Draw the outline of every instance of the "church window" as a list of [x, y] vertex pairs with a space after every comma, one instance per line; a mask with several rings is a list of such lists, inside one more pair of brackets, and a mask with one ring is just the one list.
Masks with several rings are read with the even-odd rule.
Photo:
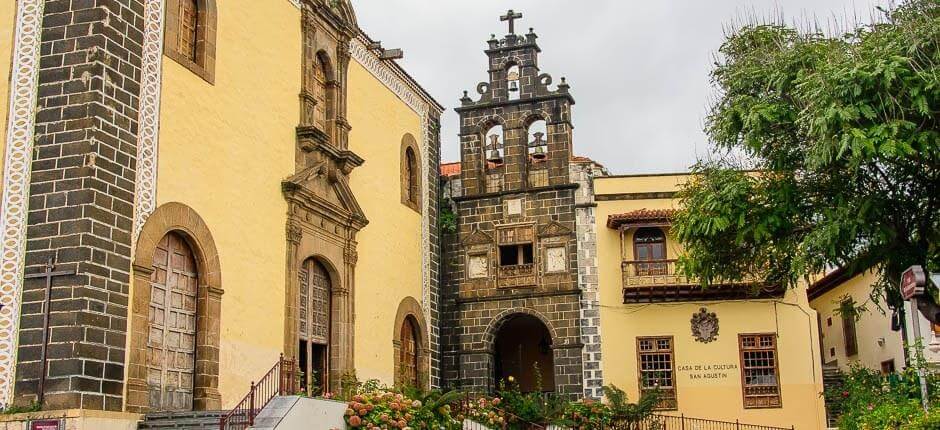
[[636, 261], [636, 272], [638, 276], [664, 275], [667, 271], [666, 250], [666, 244], [665, 235], [661, 228], [639, 228], [634, 235], [634, 257]]
[[748, 334], [739, 336], [739, 342], [744, 404], [744, 408], [772, 408], [781, 407], [781, 398], [779, 380], [779, 365], [777, 353], [775, 334]]
[[[845, 346], [845, 352], [846, 356], [850, 357], [858, 354], [858, 345], [856, 329], [856, 321], [853, 313], [847, 313], [842, 316], [844, 342]], [[853, 305], [848, 300], [843, 303], [843, 308], [847, 307], [851, 308]]]
[[313, 70], [313, 95], [315, 103], [314, 110], [314, 125], [322, 131], [326, 131], [327, 120], [328, 120], [329, 97], [327, 85], [329, 68], [327, 62], [322, 53], [317, 57]]
[[215, 65], [215, 52], [217, 11], [216, 0], [167, 0], [164, 54], [210, 83], [214, 83]]
[[197, 62], [196, 46], [196, 42], [198, 35], [198, 0], [180, 0], [180, 13], [179, 52], [194, 62]]
[[410, 134], [406, 134], [402, 140], [401, 163], [401, 203], [420, 213], [421, 209], [421, 165], [416, 139]]
[[641, 393], [658, 393], [659, 399], [658, 409], [665, 410], [672, 410], [677, 409], [677, 398], [675, 384], [674, 351], [673, 337], [639, 337], [637, 340], [638, 362], [640, 373]]
[[533, 245], [530, 243], [525, 244], [503, 245], [499, 247], [500, 261], [500, 266], [515, 266], [533, 264]]

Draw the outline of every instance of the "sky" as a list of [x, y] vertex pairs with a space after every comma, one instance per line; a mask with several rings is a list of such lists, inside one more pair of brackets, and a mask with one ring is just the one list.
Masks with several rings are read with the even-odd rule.
[[541, 72], [551, 74], [557, 84], [562, 76], [567, 78], [576, 103], [573, 109], [575, 155], [587, 156], [606, 166], [614, 174], [664, 173], [686, 171], [697, 159], [706, 158], [711, 149], [703, 129], [709, 103], [717, 94], [708, 77], [718, 50], [729, 28], [743, 22], [772, 19], [802, 26], [817, 21], [824, 30], [845, 28], [848, 23], [871, 21], [875, 5], [888, 6], [888, 0], [415, 0], [352, 0], [360, 25], [373, 39], [382, 41], [385, 48], [402, 48], [406, 56], [399, 63], [447, 109], [442, 118], [442, 160], [459, 161], [458, 118], [453, 110], [464, 89], [475, 95], [476, 84], [487, 79], [485, 48], [490, 34], [505, 35], [509, 27], [498, 18], [511, 8], [525, 16], [516, 24], [516, 33], [525, 33], [531, 26], [539, 36]]

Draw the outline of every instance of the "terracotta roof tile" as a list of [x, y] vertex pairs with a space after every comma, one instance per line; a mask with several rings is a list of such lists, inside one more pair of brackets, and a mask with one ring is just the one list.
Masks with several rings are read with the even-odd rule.
[[651, 210], [643, 208], [629, 212], [609, 215], [607, 223], [609, 228], [617, 229], [621, 226], [646, 222], [669, 222], [676, 212], [674, 209], [655, 209]]
[[456, 176], [460, 175], [461, 171], [461, 162], [453, 162], [451, 163], [442, 163], [440, 167], [440, 174], [445, 177]]

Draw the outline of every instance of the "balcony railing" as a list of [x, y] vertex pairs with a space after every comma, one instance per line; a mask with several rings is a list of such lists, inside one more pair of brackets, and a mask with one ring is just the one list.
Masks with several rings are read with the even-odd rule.
[[506, 288], [536, 286], [536, 268], [534, 263], [526, 264], [506, 266], [500, 266], [498, 270], [499, 286]]
[[784, 290], [780, 288], [764, 286], [757, 282], [747, 280], [714, 284], [703, 288], [697, 280], [683, 275], [677, 272], [677, 260], [627, 260], [622, 262], [622, 283], [625, 303], [661, 301], [736, 299], [778, 297], [782, 296]]

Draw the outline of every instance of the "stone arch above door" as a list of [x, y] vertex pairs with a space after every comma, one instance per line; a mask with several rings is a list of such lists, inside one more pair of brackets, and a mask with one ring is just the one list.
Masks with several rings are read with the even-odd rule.
[[218, 389], [219, 373], [220, 333], [222, 284], [219, 254], [208, 226], [195, 210], [181, 203], [172, 202], [160, 206], [152, 213], [143, 226], [134, 251], [132, 297], [130, 308], [130, 345], [127, 363], [128, 368], [126, 402], [125, 409], [130, 412], [146, 412], [151, 410], [146, 378], [147, 372], [147, 343], [150, 329], [149, 308], [151, 299], [150, 278], [153, 272], [154, 252], [162, 239], [171, 232], [181, 236], [189, 246], [195, 259], [198, 282], [196, 297], [196, 351], [193, 396], [193, 410], [216, 410], [221, 408], [221, 396]]
[[418, 339], [417, 352], [417, 380], [420, 388], [429, 389], [430, 350], [429, 341], [429, 333], [423, 309], [415, 298], [408, 296], [403, 299], [399, 305], [393, 327], [393, 336], [392, 340], [394, 352], [393, 356], [394, 370], [394, 382], [396, 386], [404, 384], [402, 372], [402, 345], [401, 341], [405, 322], [410, 319], [414, 324]]

